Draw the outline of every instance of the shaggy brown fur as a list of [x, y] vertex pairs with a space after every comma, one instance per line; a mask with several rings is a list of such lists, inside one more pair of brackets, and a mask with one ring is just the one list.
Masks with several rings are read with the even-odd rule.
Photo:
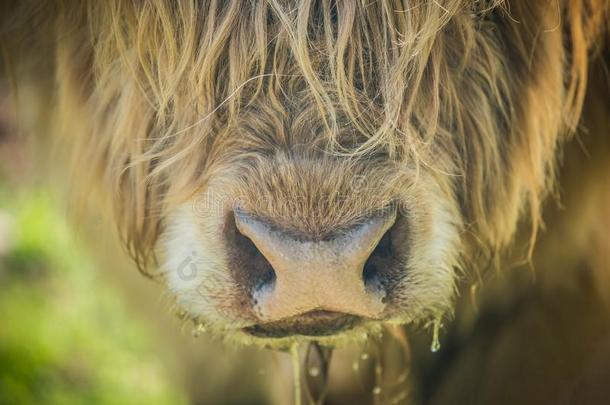
[[[140, 269], [156, 276], [155, 260], [163, 261], [162, 272], [181, 306], [225, 334], [228, 321], [247, 326], [251, 321], [223, 261], [226, 250], [215, 236], [228, 200], [294, 231], [316, 234], [350, 225], [369, 213], [392, 206], [398, 207], [409, 230], [409, 246], [401, 246], [406, 264], [396, 273], [402, 287], [393, 295], [385, 318], [389, 323], [424, 322], [452, 313], [459, 267], [468, 275], [480, 275], [492, 263], [499, 267], [533, 257], [535, 242], [543, 224], [541, 210], [546, 196], [556, 188], [556, 164], [562, 145], [577, 128], [586, 94], [590, 63], [601, 53], [609, 6], [605, 0], [501, 1], [296, 1], [95, 1], [67, 2], [3, 1], [1, 32], [8, 73], [27, 91], [32, 87], [52, 100], [47, 129], [71, 149], [76, 181], [113, 206], [118, 230]], [[219, 265], [206, 271], [217, 276], [212, 286], [201, 291], [172, 279], [178, 247], [205, 241], [204, 259]], [[596, 238], [599, 280], [606, 280], [608, 232], [602, 229]], [[590, 180], [608, 202], [602, 173], [608, 166], [601, 163]], [[569, 229], [588, 234], [592, 225], [575, 218]], [[507, 248], [518, 246], [527, 251], [506, 260]], [[197, 207], [197, 221], [183, 213], [185, 205]], [[601, 145], [608, 145], [607, 127], [602, 123], [594, 130], [603, 133]], [[198, 226], [190, 240], [180, 239], [194, 221]], [[27, 105], [18, 102], [21, 114], [27, 121]], [[219, 215], [211, 214], [210, 204], [221, 208]], [[598, 214], [607, 223], [608, 209]]]

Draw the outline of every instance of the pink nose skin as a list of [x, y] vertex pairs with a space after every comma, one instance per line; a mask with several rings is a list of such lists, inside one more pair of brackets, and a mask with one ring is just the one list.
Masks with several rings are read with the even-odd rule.
[[294, 239], [282, 232], [271, 228], [268, 224], [242, 213], [235, 212], [236, 227], [241, 234], [249, 238], [272, 266], [276, 276], [275, 284], [271, 287], [254, 292], [255, 311], [262, 322], [271, 322], [318, 310], [350, 314], [373, 319], [378, 318], [386, 305], [382, 302], [385, 293], [375, 288], [366, 288], [363, 276], [364, 265], [382, 237], [395, 221], [395, 212], [390, 216], [372, 218], [333, 239], [318, 241], [303, 241]]

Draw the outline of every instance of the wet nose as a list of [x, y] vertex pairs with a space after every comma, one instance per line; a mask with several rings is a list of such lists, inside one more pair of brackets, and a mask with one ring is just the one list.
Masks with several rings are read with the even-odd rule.
[[[365, 276], [365, 264], [384, 235], [395, 221], [395, 213], [388, 213], [368, 218], [342, 231], [335, 233], [328, 237], [315, 239], [285, 231], [259, 218], [252, 216], [241, 210], [235, 210], [235, 224], [239, 233], [249, 240], [257, 252], [259, 261], [264, 258], [267, 270], [259, 273], [259, 278], [252, 289], [253, 307], [255, 313], [262, 322], [274, 322], [317, 311], [350, 315], [367, 318], [378, 318], [384, 309], [384, 300], [385, 292], [379, 283], [368, 283]], [[241, 270], [248, 272], [250, 266], [246, 264]]]

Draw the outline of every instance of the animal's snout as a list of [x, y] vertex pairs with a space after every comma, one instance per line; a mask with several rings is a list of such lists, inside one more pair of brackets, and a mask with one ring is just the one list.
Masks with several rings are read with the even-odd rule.
[[[386, 281], [374, 267], [373, 252], [378, 252], [380, 243], [395, 221], [396, 215], [394, 211], [366, 218], [351, 226], [328, 235], [315, 238], [281, 228], [268, 221], [237, 209], [234, 213], [235, 235], [229, 242], [233, 244], [231, 249], [236, 260], [235, 273], [236, 279], [251, 297], [253, 311], [262, 324], [280, 324], [283, 334], [292, 324], [294, 332], [299, 335], [299, 322], [289, 322], [305, 315], [309, 329], [331, 329], [329, 324], [354, 325], [354, 318], [377, 319], [385, 309]], [[312, 320], [310, 314], [317, 314]]]

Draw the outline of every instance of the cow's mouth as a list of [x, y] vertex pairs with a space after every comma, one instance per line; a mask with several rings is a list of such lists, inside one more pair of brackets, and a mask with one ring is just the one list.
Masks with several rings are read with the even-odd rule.
[[320, 310], [306, 313], [277, 321], [250, 326], [243, 329], [246, 333], [254, 336], [264, 338], [283, 338], [293, 336], [318, 337], [329, 336], [344, 332], [357, 326], [363, 322], [363, 318], [353, 315], [329, 311]]

